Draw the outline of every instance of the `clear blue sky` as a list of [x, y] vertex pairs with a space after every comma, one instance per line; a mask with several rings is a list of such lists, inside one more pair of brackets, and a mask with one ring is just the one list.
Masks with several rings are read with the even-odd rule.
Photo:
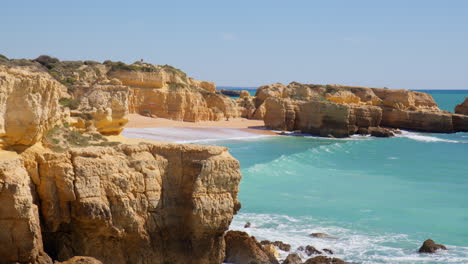
[[273, 0], [227, 1], [178, 1], [174, 0], [156, 1], [79, 1], [15, 0], [2, 2], [0, 9], [0, 53], [13, 58], [34, 58], [42, 54], [49, 54], [63, 60], [80, 60], [89, 59], [101, 61], [108, 59], [132, 62], [140, 59], [157, 64], [170, 64], [182, 69], [195, 78], [214, 81], [219, 85], [244, 86], [256, 86], [276, 82], [332, 83], [410, 89], [468, 89], [468, 0], [394, 0], [390, 1], [366, 0], [277, 1]]

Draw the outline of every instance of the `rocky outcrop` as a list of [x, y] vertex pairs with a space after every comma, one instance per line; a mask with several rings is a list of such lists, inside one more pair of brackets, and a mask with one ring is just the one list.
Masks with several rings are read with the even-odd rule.
[[292, 83], [287, 86], [280, 84], [274, 84], [260, 87], [257, 91], [255, 101], [256, 112], [263, 106], [265, 110], [264, 119], [266, 127], [277, 130], [300, 130], [305, 133], [309, 133], [322, 136], [345, 137], [359, 132], [368, 131], [380, 136], [391, 136], [390, 132], [382, 130], [380, 127], [400, 128], [420, 131], [448, 133], [468, 130], [468, 122], [465, 117], [440, 110], [435, 102], [429, 94], [404, 90], [393, 90], [382, 88], [373, 88], [333, 85], [307, 85], [296, 83]]
[[421, 253], [434, 253], [438, 250], [447, 250], [447, 249], [444, 245], [440, 244], [436, 244], [432, 239], [427, 239], [419, 249], [418, 252]]
[[318, 257], [311, 258], [305, 261], [304, 264], [346, 264], [346, 262], [338, 258], [332, 258], [324, 256], [316, 256]]
[[468, 97], [466, 97], [464, 101], [465, 102], [463, 102], [455, 107], [455, 113], [464, 115], [468, 115]]
[[62, 111], [60, 110], [59, 99], [63, 91], [64, 87], [47, 73], [42, 71], [35, 70], [25, 67], [11, 67], [0, 65], [0, 148], [5, 148], [19, 146], [28, 146], [40, 141], [43, 138], [47, 131], [60, 121], [62, 117]]
[[301, 258], [300, 258], [298, 254], [294, 253], [291, 254], [290, 253], [282, 263], [283, 264], [301, 264], [303, 263]]
[[272, 242], [268, 240], [263, 240], [259, 243], [262, 245], [271, 245], [275, 246], [279, 249], [285, 251], [290, 251], [291, 249], [291, 245], [289, 244], [284, 243], [281, 241], [276, 241]]
[[191, 145], [141, 143], [140, 145], [121, 145], [114, 147], [99, 147], [77, 148], [61, 153], [31, 148], [22, 153], [22, 157], [0, 161], [0, 221], [3, 227], [0, 233], [0, 257], [2, 261], [26, 263], [52, 263], [50, 259], [64, 261], [75, 256], [89, 256], [105, 263], [221, 263], [224, 258], [224, 233], [240, 205], [237, 199], [238, 185], [241, 177], [238, 162], [229, 155], [226, 148]]
[[265, 250], [259, 242], [254, 237], [250, 237], [247, 233], [239, 231], [230, 231], [225, 234], [226, 248], [226, 253], [225, 257], [224, 262], [236, 264], [252, 263], [263, 264], [278, 264], [277, 259], [269, 251]]
[[216, 88], [213, 83], [193, 80], [180, 72], [173, 72], [166, 74], [164, 70], [154, 72], [120, 71], [112, 71], [108, 74], [114, 78], [119, 79], [123, 84], [131, 87], [129, 111], [135, 113], [160, 117], [176, 120], [196, 122], [206, 120], [220, 120], [226, 117], [239, 117], [240, 113], [237, 105], [228, 97], [214, 92]]
[[44, 251], [43, 246], [38, 207], [34, 200], [35, 195], [34, 187], [21, 159], [17, 157], [6, 160], [0, 160], [0, 227], [0, 245], [0, 263], [29, 263], [52, 264], [52, 260]]
[[71, 112], [71, 117], [70, 121], [71, 125], [77, 128], [81, 131], [87, 131], [95, 129], [100, 133], [104, 135], [117, 135], [121, 133], [125, 125], [128, 121], [129, 107], [128, 100], [130, 91], [127, 86], [119, 85], [93, 85], [86, 93], [81, 96], [80, 104], [78, 109]]

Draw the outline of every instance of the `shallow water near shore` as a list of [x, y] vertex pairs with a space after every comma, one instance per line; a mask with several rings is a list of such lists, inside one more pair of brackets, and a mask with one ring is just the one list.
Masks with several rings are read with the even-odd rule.
[[[468, 263], [468, 133], [438, 134], [403, 131], [398, 137], [385, 139], [357, 136], [346, 139], [331, 139], [308, 136], [263, 138], [252, 140], [220, 141], [211, 143], [229, 147], [232, 155], [240, 161], [243, 178], [240, 188], [241, 211], [235, 217], [230, 229], [245, 231], [259, 239], [278, 240], [291, 244], [294, 251], [298, 246], [312, 245], [319, 249], [328, 248], [333, 250], [336, 257], [360, 263]], [[430, 93], [442, 109], [453, 112], [455, 105], [461, 103], [468, 94], [467, 90], [451, 91], [423, 91]], [[445, 245], [450, 249], [433, 254], [420, 254], [416, 252], [427, 237]], [[311, 238], [309, 233], [326, 233], [338, 239]], [[252, 228], [243, 228], [246, 222], [252, 222]], [[283, 258], [288, 254], [281, 252]]]
[[[278, 240], [293, 244], [293, 248], [309, 244], [319, 248], [329, 248], [345, 260], [366, 263], [468, 263], [468, 176], [468, 133], [446, 134], [435, 134], [404, 132], [401, 136], [387, 139], [364, 137], [353, 137], [349, 139], [328, 139], [312, 137], [275, 137], [252, 140], [215, 142], [229, 148], [232, 155], [240, 161], [243, 178], [239, 196], [243, 206], [230, 229], [245, 230], [259, 239]], [[446, 244], [450, 250], [430, 256], [415, 253], [426, 238]], [[336, 236], [337, 240], [311, 238], [307, 235], [313, 232], [321, 232]], [[248, 221], [252, 222], [253, 228], [244, 229], [243, 225]]]

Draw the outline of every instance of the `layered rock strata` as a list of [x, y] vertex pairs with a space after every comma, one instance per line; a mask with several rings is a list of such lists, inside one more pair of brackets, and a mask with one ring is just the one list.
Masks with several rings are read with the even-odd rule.
[[7, 262], [32, 263], [52, 263], [51, 259], [64, 261], [75, 256], [91, 256], [104, 263], [221, 263], [224, 258], [224, 233], [240, 205], [237, 199], [238, 185], [240, 180], [239, 163], [229, 155], [226, 149], [221, 147], [169, 144], [141, 144], [137, 145], [122, 145], [115, 147], [94, 147], [73, 149], [63, 153], [34, 151], [30, 148], [19, 157], [0, 161], [0, 221], [5, 228], [0, 229], [0, 243], [8, 246], [0, 248], [0, 259]]
[[430, 95], [425, 93], [402, 90], [393, 90], [382, 88], [373, 88], [333, 85], [307, 85], [296, 83], [292, 83], [287, 86], [280, 84], [269, 85], [260, 87], [256, 94], [255, 103], [256, 109], [265, 108], [264, 120], [267, 128], [279, 130], [299, 130], [303, 132], [322, 136], [345, 137], [356, 133], [361, 129], [369, 130], [369, 128], [381, 127], [399, 128], [420, 131], [449, 133], [468, 130], [468, 118], [462, 115], [453, 114], [439, 109], [437, 105]]

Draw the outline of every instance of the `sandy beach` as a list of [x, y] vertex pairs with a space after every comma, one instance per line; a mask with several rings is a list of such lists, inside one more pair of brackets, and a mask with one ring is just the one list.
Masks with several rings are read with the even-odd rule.
[[224, 120], [218, 121], [188, 122], [171, 120], [162, 118], [152, 118], [143, 116], [136, 114], [129, 114], [129, 121], [122, 134], [125, 138], [135, 138], [159, 141], [177, 142], [182, 143], [210, 140], [236, 139], [245, 138], [257, 138], [255, 137], [278, 135], [274, 131], [268, 130], [264, 128], [264, 122], [261, 120], [251, 120], [243, 118], [232, 118], [228, 121]]

